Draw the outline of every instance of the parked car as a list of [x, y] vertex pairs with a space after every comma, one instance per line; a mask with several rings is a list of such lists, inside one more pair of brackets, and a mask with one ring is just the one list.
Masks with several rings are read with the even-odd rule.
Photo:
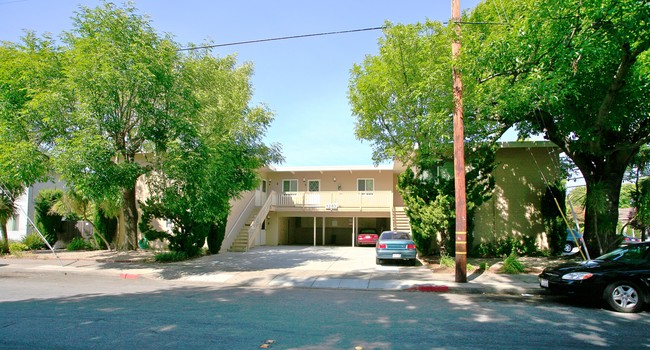
[[640, 242], [642, 241], [641, 238], [627, 235], [623, 235], [623, 241], [626, 242]]
[[367, 245], [376, 245], [378, 238], [377, 230], [373, 228], [365, 228], [360, 230], [357, 236], [357, 244], [358, 246]]
[[415, 265], [416, 261], [416, 245], [407, 232], [393, 231], [384, 231], [380, 235], [376, 245], [376, 264], [381, 265], [384, 260], [392, 260], [407, 261], [411, 263], [411, 265]]
[[617, 249], [593, 260], [563, 264], [556, 267], [546, 268], [539, 276], [540, 286], [550, 291], [565, 294], [589, 297], [593, 297], [604, 300], [613, 310], [620, 312], [639, 312], [650, 299], [650, 241], [640, 243], [625, 243]]
[[569, 255], [577, 253], [573, 251], [575, 247], [580, 247], [582, 243], [581, 243], [583, 235], [576, 230], [567, 229], [567, 234], [563, 251], [563, 255]]

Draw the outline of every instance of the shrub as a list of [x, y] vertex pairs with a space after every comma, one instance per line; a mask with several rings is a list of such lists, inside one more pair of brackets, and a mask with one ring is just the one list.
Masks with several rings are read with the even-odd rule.
[[442, 253], [440, 259], [440, 265], [443, 266], [451, 268], [455, 267], [455, 259], [445, 253]]
[[23, 243], [27, 248], [27, 250], [36, 250], [41, 249], [45, 247], [45, 244], [42, 239], [40, 235], [36, 233], [32, 233], [27, 235], [23, 238], [22, 244]]
[[510, 274], [516, 274], [523, 273], [525, 270], [525, 266], [518, 260], [518, 256], [513, 252], [508, 257], [504, 259], [504, 261], [502, 269], [501, 269], [503, 273]]
[[183, 261], [188, 260], [188, 256], [185, 252], [175, 251], [171, 251], [167, 252], [164, 252], [155, 254], [154, 256], [154, 260], [158, 262], [165, 263]]
[[9, 248], [11, 253], [16, 253], [28, 250], [30, 249], [24, 243], [16, 242], [10, 242], [9, 244]]
[[51, 208], [56, 202], [60, 200], [64, 193], [60, 190], [54, 189], [46, 189], [39, 192], [34, 202], [35, 210], [35, 221], [38, 228], [50, 244], [54, 244], [57, 240], [57, 234], [63, 230], [62, 216], [51, 212]]
[[93, 246], [87, 241], [80, 237], [74, 237], [67, 247], [67, 250], [71, 251], [84, 250], [92, 250]]

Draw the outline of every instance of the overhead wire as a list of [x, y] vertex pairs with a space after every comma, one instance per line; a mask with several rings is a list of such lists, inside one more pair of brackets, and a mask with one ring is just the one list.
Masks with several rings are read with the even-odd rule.
[[294, 39], [323, 36], [336, 35], [352, 33], [369, 31], [382, 30], [388, 28], [385, 26], [381, 26], [377, 27], [373, 27], [357, 29], [346, 30], [336, 31], [305, 34], [271, 38], [242, 41], [228, 43], [207, 45], [186, 47], [178, 49], [177, 51], [187, 51], [231, 46], [267, 42]]

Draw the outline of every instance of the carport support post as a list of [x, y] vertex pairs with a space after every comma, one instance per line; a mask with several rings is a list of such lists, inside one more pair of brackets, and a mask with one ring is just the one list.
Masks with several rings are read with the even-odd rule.
[[325, 223], [326, 218], [324, 217], [323, 216], [322, 225], [322, 238], [323, 246], [325, 246]]
[[316, 246], [317, 226], [317, 218], [315, 217], [313, 217], [313, 243], [314, 247]]
[[356, 223], [356, 217], [353, 217], [352, 220], [352, 233], [351, 238], [352, 236], [351, 242], [351, 246], [354, 247], [355, 245], [355, 241]]

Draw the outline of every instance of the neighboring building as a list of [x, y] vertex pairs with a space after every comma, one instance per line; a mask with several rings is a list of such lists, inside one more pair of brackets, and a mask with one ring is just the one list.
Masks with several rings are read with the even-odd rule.
[[[398, 165], [371, 167], [270, 167], [261, 171], [262, 184], [258, 190], [250, 193], [234, 204], [222, 249], [243, 250], [256, 245], [354, 245], [355, 234], [364, 228], [374, 228], [379, 231], [391, 229], [411, 231], [404, 210], [404, 203], [397, 189], [397, 176], [405, 169]], [[540, 208], [547, 184], [555, 181], [560, 176], [559, 151], [551, 142], [525, 142], [503, 143], [497, 153], [497, 168], [494, 173], [496, 182], [493, 198], [481, 206], [477, 212], [474, 244], [503, 237], [512, 236], [518, 238], [533, 237], [541, 248], [548, 247], [541, 216]]]

